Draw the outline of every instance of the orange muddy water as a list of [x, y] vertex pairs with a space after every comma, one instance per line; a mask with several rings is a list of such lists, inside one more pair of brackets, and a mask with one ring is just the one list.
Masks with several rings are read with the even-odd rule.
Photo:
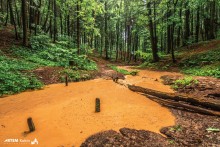
[[[142, 70], [138, 70], [138, 72], [137, 76], [132, 76], [130, 75], [126, 76], [126, 80], [129, 84], [133, 84], [137, 86], [143, 87], [155, 90], [168, 93], [174, 93], [174, 92], [170, 87], [170, 86], [162, 84], [161, 76], [170, 75], [181, 75], [181, 74], [173, 72], [166, 72], [158, 71]], [[127, 66], [122, 66], [118, 68], [129, 70], [127, 71], [131, 71], [135, 69], [131, 69], [131, 67]]]
[[[49, 147], [65, 146], [66, 147], [73, 146], [77, 147], [88, 137], [93, 134], [98, 132], [112, 129], [117, 131], [121, 128], [126, 127], [136, 129], [141, 129], [148, 130], [159, 133], [159, 129], [166, 126], [170, 126], [175, 124], [175, 119], [169, 110], [152, 101], [141, 95], [129, 90], [123, 86], [117, 84], [110, 80], [97, 79], [89, 81], [76, 83], [72, 83], [67, 87], [62, 84], [49, 85], [42, 90], [36, 91], [26, 92], [0, 99], [0, 146], [30, 146], [30, 142], [9, 144], [4, 143], [4, 139], [19, 139], [32, 140], [36, 138], [39, 142], [38, 146]], [[36, 127], [36, 131], [25, 136], [21, 133], [28, 131], [27, 120], [28, 117], [32, 117]], [[101, 98], [101, 113], [95, 113], [95, 98]], [[141, 85], [145, 84], [138, 81], [141, 76], [138, 76], [133, 79], [128, 77], [128, 80], [135, 81]], [[171, 91], [169, 87], [157, 87], [157, 84], [148, 86], [154, 86], [155, 89], [161, 88], [166, 91]], [[144, 83], [146, 84], [153, 84], [151, 83]]]

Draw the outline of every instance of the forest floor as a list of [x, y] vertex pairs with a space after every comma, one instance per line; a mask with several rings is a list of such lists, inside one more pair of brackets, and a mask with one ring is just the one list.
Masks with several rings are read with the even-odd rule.
[[[216, 147], [220, 146], [220, 118], [215, 116], [211, 116], [194, 113], [186, 111], [163, 107], [156, 103], [137, 93], [129, 91], [128, 89], [113, 82], [112, 79], [118, 76], [123, 79], [123, 75], [110, 68], [109, 65], [114, 65], [121, 69], [132, 70], [136, 68], [119, 63], [108, 61], [94, 56], [90, 58], [98, 64], [98, 71], [90, 73], [93, 80], [84, 82], [73, 83], [67, 88], [62, 84], [54, 84], [59, 82], [59, 73], [64, 69], [60, 67], [44, 67], [31, 71], [42, 81], [47, 85], [44, 90], [36, 91], [30, 91], [0, 99], [0, 139], [5, 139], [5, 137], [13, 137], [33, 139], [37, 136], [42, 145], [67, 146], [78, 146], [86, 139], [82, 146], [121, 146], [200, 146], [212, 146]], [[125, 76], [125, 80], [129, 83], [159, 91], [173, 93], [175, 92], [170, 86], [174, 84], [176, 80], [183, 79], [184, 74], [177, 72], [148, 70], [139, 69], [138, 76], [133, 76], [129, 75]], [[220, 80], [215, 78], [196, 76], [197, 83], [177, 87], [177, 92], [202, 97], [214, 99], [219, 99], [220, 87]], [[11, 58], [17, 58], [10, 55], [10, 49], [13, 44], [20, 45], [21, 41], [15, 41], [13, 35], [9, 30], [0, 30], [0, 50], [7, 56]], [[198, 52], [203, 53], [219, 45], [220, 41], [215, 41], [195, 46], [190, 54], [194, 54]], [[36, 132], [23, 136], [22, 131], [28, 130], [25, 119], [30, 116], [33, 117], [37, 129]], [[96, 97], [100, 97], [103, 104], [99, 116], [93, 112], [94, 106], [91, 105]], [[183, 60], [187, 55], [182, 53], [179, 57]]]

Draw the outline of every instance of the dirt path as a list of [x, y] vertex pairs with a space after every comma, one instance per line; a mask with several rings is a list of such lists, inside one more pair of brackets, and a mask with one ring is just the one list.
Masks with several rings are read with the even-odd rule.
[[[65, 87], [63, 84], [51, 85], [43, 90], [23, 93], [5, 98], [0, 100], [0, 146], [11, 146], [3, 143], [4, 139], [13, 138], [32, 140], [37, 138], [41, 146], [71, 146], [73, 145], [77, 147], [88, 137], [93, 134], [98, 132], [112, 129], [116, 131], [124, 127], [148, 130], [158, 133], [162, 127], [174, 125], [175, 119], [169, 110], [152, 101], [145, 98], [145, 97], [130, 91], [126, 88], [117, 84], [110, 80], [97, 79], [97, 80], [76, 83], [72, 83], [69, 87]], [[36, 131], [24, 137], [21, 133], [28, 130], [26, 120], [30, 115], [33, 119], [36, 127]], [[94, 113], [95, 104], [94, 103], [96, 97], [101, 98], [101, 113]], [[15, 146], [22, 146], [24, 145], [18, 144]]]

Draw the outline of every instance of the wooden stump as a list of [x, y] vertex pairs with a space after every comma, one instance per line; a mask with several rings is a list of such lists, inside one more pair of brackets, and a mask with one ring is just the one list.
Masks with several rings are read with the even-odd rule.
[[65, 79], [65, 85], [68, 86], [68, 76], [66, 74]]
[[100, 99], [98, 98], [96, 98], [95, 105], [95, 111], [96, 113], [100, 112]]
[[75, 65], [74, 61], [69, 61], [69, 66], [75, 66]]
[[29, 132], [31, 132], [35, 131], [35, 127], [33, 121], [31, 117], [30, 116], [27, 120], [28, 125], [29, 129]]

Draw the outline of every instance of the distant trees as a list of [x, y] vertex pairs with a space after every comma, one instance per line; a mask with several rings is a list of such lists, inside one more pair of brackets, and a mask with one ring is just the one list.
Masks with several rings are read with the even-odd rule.
[[156, 62], [160, 59], [158, 54], [161, 52], [170, 55], [175, 63], [175, 53], [179, 47], [185, 46], [202, 41], [214, 39], [219, 37], [220, 11], [220, 0], [167, 0], [106, 0], [24, 0], [20, 1], [16, 0], [8, 0], [6, 1], [0, 0], [1, 21], [6, 25], [10, 22], [14, 27], [17, 40], [21, 29], [23, 33], [23, 44], [27, 47], [29, 35], [37, 35], [43, 33], [50, 35], [54, 42], [58, 41], [61, 36], [66, 37], [74, 43], [78, 54], [83, 54], [89, 50], [93, 50], [100, 55], [107, 59], [112, 58], [129, 62], [132, 60], [136, 61], [141, 56], [147, 54], [151, 56], [152, 61]]

